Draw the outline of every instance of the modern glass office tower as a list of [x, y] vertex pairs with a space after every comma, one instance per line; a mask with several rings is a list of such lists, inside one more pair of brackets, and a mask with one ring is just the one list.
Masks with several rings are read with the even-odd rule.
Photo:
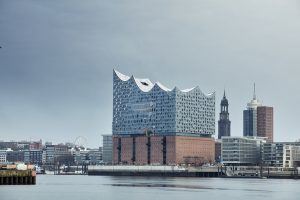
[[124, 75], [114, 69], [113, 76], [113, 123], [112, 125], [113, 135], [143, 135], [147, 134], [164, 135], [199, 136], [204, 136], [209, 137], [215, 133], [215, 93], [205, 95], [198, 86], [190, 89], [180, 90], [176, 87], [172, 90], [167, 88], [160, 83], [159, 82], [153, 83], [148, 79], [141, 79]]
[[254, 91], [253, 98], [247, 105], [247, 109], [243, 111], [243, 135], [246, 136], [257, 136], [257, 107], [261, 106], [261, 103], [257, 100], [255, 90], [255, 84], [254, 87]]
[[243, 135], [246, 136], [251, 136], [266, 137], [268, 142], [273, 142], [273, 107], [263, 106], [262, 105], [256, 98], [255, 89], [255, 84], [254, 86], [254, 93], [253, 98], [247, 105], [247, 109], [243, 111]]

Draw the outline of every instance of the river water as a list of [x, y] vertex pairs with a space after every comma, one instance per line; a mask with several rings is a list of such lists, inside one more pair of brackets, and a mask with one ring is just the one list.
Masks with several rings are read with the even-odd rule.
[[63, 176], [51, 175], [39, 175], [37, 178], [37, 185], [0, 186], [0, 200], [68, 200], [94, 200], [98, 199], [105, 200], [155, 200], [196, 199], [233, 199], [252, 200], [261, 199], [284, 200], [282, 199], [296, 200], [300, 200], [300, 180], [255, 179], [204, 178], [175, 178], [153, 177], [121, 177], [68, 175]]

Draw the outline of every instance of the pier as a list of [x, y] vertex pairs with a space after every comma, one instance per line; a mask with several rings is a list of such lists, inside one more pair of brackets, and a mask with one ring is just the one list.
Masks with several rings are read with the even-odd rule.
[[31, 169], [21, 170], [17, 170], [16, 168], [12, 168], [6, 169], [1, 168], [0, 171], [0, 185], [35, 185], [36, 183], [36, 174], [35, 170]]

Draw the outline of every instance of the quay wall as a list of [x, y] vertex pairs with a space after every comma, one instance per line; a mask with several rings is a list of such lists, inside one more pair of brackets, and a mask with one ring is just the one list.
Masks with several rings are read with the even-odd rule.
[[132, 166], [116, 165], [114, 166], [89, 166], [88, 171], [88, 175], [111, 176], [152, 176], [175, 177], [219, 177], [224, 175], [224, 172], [222, 172], [221, 168], [215, 167], [206, 167], [188, 168], [177, 166]]
[[0, 185], [35, 185], [36, 183], [36, 175], [35, 171], [31, 170], [0, 170]]

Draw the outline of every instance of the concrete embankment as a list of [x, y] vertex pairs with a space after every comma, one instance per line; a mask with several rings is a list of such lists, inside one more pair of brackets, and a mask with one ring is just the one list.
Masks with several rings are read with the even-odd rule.
[[143, 166], [121, 165], [112, 165], [110, 166], [88, 166], [88, 175], [111, 176], [149, 176], [172, 177], [215, 177], [238, 178], [273, 178], [292, 179], [296, 179], [300, 178], [298, 170], [279, 167], [267, 167], [251, 166], [253, 167], [245, 166], [211, 166], [193, 167], [171, 166]]
[[192, 167], [187, 168], [175, 166], [88, 166], [88, 175], [111, 176], [149, 176], [172, 177], [219, 177], [225, 175], [221, 168], [217, 167], [200, 167], [196, 168]]

